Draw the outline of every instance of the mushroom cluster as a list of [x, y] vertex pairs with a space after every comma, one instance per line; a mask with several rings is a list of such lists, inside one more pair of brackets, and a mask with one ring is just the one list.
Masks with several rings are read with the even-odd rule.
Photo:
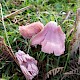
[[20, 32], [23, 37], [27, 39], [29, 38], [32, 46], [33, 44], [34, 46], [37, 45], [41, 45], [42, 46], [41, 51], [45, 53], [52, 54], [50, 53], [54, 53], [54, 55], [59, 56], [64, 53], [65, 49], [65, 35], [60, 26], [58, 26], [56, 22], [52, 21], [48, 22], [45, 26], [40, 22], [35, 22], [30, 24], [26, 26], [20, 26], [19, 29]]
[[[19, 31], [22, 36], [26, 39], [30, 39], [30, 45], [36, 46], [37, 45], [41, 45], [41, 51], [45, 53], [52, 54], [56, 55], [54, 56], [59, 56], [63, 54], [64, 54], [65, 48], [65, 34], [62, 30], [60, 26], [55, 22], [53, 21], [48, 22], [45, 26], [40, 22], [35, 22], [30, 24], [26, 26], [19, 26]], [[37, 61], [35, 59], [28, 54], [25, 54], [23, 51], [19, 50], [15, 55], [17, 59], [19, 62], [20, 67], [22, 71], [26, 78], [26, 79], [31, 80], [37, 75], [39, 71], [38, 72]]]

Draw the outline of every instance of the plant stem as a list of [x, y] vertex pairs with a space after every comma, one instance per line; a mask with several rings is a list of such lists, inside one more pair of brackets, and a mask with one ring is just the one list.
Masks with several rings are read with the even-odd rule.
[[6, 28], [4, 21], [4, 19], [2, 9], [2, 5], [0, 4], [1, 11], [2, 21], [2, 22], [4, 29], [7, 41], [10, 48], [11, 48], [11, 46], [8, 39], [8, 36]]

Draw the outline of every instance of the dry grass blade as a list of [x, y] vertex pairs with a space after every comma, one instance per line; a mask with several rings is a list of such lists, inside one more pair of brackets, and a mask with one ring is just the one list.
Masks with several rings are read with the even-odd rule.
[[1, 36], [0, 39], [0, 50], [1, 52], [0, 57], [0, 61], [4, 60], [13, 59], [17, 64], [18, 65], [19, 65], [17, 60], [15, 56], [14, 56], [11, 48], [6, 45], [3, 38]]
[[53, 75], [54, 76], [58, 73], [63, 70], [64, 67], [57, 67], [59, 68], [55, 68], [51, 70], [48, 72], [47, 71], [46, 78], [46, 79], [49, 78], [50, 75]]
[[67, 14], [66, 19], [65, 17], [65, 21], [67, 19], [71, 16], [72, 11], [69, 11]]
[[[25, 11], [26, 10], [30, 9], [30, 8], [34, 6], [31, 6], [33, 5], [22, 8], [21, 9], [14, 12], [3, 17], [3, 19], [9, 18], [21, 13]], [[1, 20], [1, 19], [0, 18], [0, 20]]]

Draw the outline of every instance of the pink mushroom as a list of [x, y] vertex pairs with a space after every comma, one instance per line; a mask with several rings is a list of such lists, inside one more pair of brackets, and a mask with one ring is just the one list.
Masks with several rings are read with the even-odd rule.
[[41, 31], [44, 27], [44, 25], [40, 22], [36, 22], [32, 23], [26, 26], [19, 26], [19, 31], [21, 34], [25, 39], [29, 38], [29, 39], [33, 36]]
[[20, 67], [22, 71], [26, 78], [26, 79], [31, 80], [35, 77], [33, 76], [36, 76], [38, 74], [37, 61], [32, 57], [28, 55], [30, 54], [25, 54], [23, 51], [19, 50], [18, 53], [17, 51], [15, 55], [16, 57], [19, 62]]
[[64, 53], [65, 49], [65, 35], [60, 26], [57, 26], [57, 23], [53, 21], [51, 21], [45, 25], [44, 29], [33, 37], [31, 39], [31, 45], [37, 45], [38, 44], [42, 46], [41, 51], [49, 54], [54, 53], [54, 55], [59, 56]]

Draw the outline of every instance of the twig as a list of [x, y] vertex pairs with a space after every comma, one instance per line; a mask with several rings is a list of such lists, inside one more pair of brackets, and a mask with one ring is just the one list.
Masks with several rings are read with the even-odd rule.
[[75, 41], [72, 45], [71, 56], [74, 56], [74, 52], [76, 54], [80, 44], [80, 8], [77, 9], [76, 18], [76, 30], [77, 30], [75, 35], [74, 38], [75, 36]]
[[[34, 6], [31, 6], [33, 5], [22, 8], [21, 9], [14, 12], [10, 14], [3, 17], [3, 19], [9, 18], [21, 13], [25, 11], [26, 10], [30, 9], [30, 8]], [[0, 20], [1, 20], [1, 19], [0, 18]]]
[[0, 60], [4, 59], [8, 57], [8, 58], [11, 57], [17, 64], [19, 66], [18, 60], [16, 58], [11, 48], [5, 44], [4, 40], [0, 35], [0, 41], [2, 45], [1, 44], [0, 48], [2, 52], [2, 54], [0, 56]]

